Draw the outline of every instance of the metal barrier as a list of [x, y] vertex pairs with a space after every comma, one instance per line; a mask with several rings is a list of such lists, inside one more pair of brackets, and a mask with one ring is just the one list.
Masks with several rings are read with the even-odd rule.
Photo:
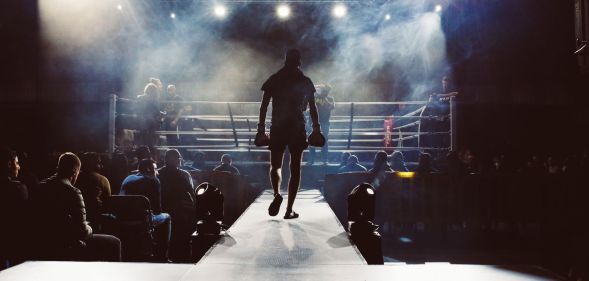
[[[554, 174], [514, 173], [492, 174], [465, 174], [460, 176], [435, 173], [418, 174], [410, 178], [404, 178], [394, 173], [387, 173], [385, 178], [376, 189], [376, 223], [397, 225], [423, 223], [431, 225], [441, 225], [470, 223], [474, 228], [484, 225], [489, 226], [499, 223], [520, 224], [540, 224], [550, 227], [559, 225], [565, 220], [579, 222], [587, 211], [587, 205], [583, 203], [588, 192], [582, 187], [587, 185], [587, 179], [582, 173]], [[375, 175], [359, 172], [355, 173], [329, 174], [325, 177], [324, 196], [343, 225], [347, 225], [347, 197], [353, 188], [359, 184], [372, 181]]]

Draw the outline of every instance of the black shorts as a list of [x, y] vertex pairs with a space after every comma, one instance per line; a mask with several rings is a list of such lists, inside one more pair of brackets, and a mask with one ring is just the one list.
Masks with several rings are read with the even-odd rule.
[[284, 151], [288, 145], [289, 151], [298, 150], [302, 151], [308, 147], [306, 132], [304, 126], [295, 126], [291, 128], [279, 128], [271, 127], [270, 134], [270, 141], [269, 150], [274, 151], [276, 150]]

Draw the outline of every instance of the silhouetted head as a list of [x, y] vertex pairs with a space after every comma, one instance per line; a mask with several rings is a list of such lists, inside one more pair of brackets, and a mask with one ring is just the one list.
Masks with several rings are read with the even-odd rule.
[[343, 152], [340, 159], [341, 163], [347, 164], [347, 162], [349, 158], [351, 155], [351, 153], [349, 152]]
[[442, 87], [445, 92], [448, 88], [449, 82], [449, 77], [447, 76], [443, 76], [442, 79]]
[[140, 161], [138, 166], [138, 170], [140, 174], [148, 176], [155, 176], [156, 174], [156, 165], [154, 161], [150, 159], [144, 159]]
[[349, 157], [347, 162], [349, 166], [350, 165], [353, 164], [357, 164], [359, 161], [357, 156], [355, 155], [350, 155], [350, 157]]
[[193, 163], [195, 163], [204, 164], [206, 160], [206, 155], [204, 152], [200, 151], [197, 151], [193, 153], [192, 158]]
[[375, 167], [380, 167], [387, 163], [388, 154], [384, 151], [380, 151], [375, 154], [373, 165]]
[[400, 151], [394, 151], [391, 155], [391, 164], [392, 168], [396, 171], [401, 171], [405, 168], [402, 167], [405, 165], [405, 158], [402, 152]]
[[319, 92], [318, 96], [321, 98], [323, 98], [327, 97], [330, 93], [332, 89], [332, 86], [328, 84], [323, 84], [325, 85], [321, 85], [317, 88], [319, 88]]
[[391, 155], [391, 162], [404, 162], [405, 160], [404, 154], [400, 151], [394, 151]]
[[175, 149], [170, 149], [166, 151], [165, 156], [165, 165], [168, 166], [175, 167], [179, 167], [181, 163], [181, 159], [182, 159], [181, 155], [179, 151]]
[[60, 178], [68, 178], [73, 185], [77, 179], [81, 166], [81, 162], [79, 158], [75, 154], [70, 152], [65, 153], [61, 154], [58, 160], [57, 169], [57, 176]]
[[290, 66], [297, 67], [301, 65], [301, 56], [300, 52], [296, 49], [291, 49], [287, 51], [285, 58], [285, 64], [286, 66]]
[[221, 158], [221, 163], [224, 164], [231, 165], [232, 161], [232, 158], [230, 154], [223, 154]]
[[162, 92], [163, 88], [163, 84], [160, 79], [152, 77], [152, 78], [149, 79], [149, 83], [151, 83], [155, 85], [158, 94]]
[[141, 160], [151, 158], [151, 152], [148, 146], [141, 146], [136, 149], [135, 154], [138, 160]]
[[151, 83], [149, 83], [145, 86], [144, 91], [144, 95], [151, 98], [157, 98], [158, 94], [158, 88], [155, 84]]
[[129, 167], [128, 169], [128, 165], [129, 165], [127, 156], [123, 153], [117, 152], [112, 156], [111, 165], [117, 172], [126, 173], [128, 173]]
[[171, 84], [167, 86], [167, 90], [168, 94], [174, 96], [176, 93], [176, 86], [172, 84]]
[[1, 176], [7, 176], [14, 179], [18, 177], [18, 173], [20, 169], [20, 164], [19, 166], [18, 158], [16, 152], [11, 150], [7, 148], [2, 148], [0, 152], [0, 160], [1, 164], [0, 173]]
[[422, 172], [428, 172], [431, 170], [432, 164], [432, 158], [431, 154], [427, 153], [422, 153], [419, 155], [418, 166], [418, 170]]
[[101, 170], [103, 168], [101, 159], [99, 154], [94, 152], [87, 152], [83, 154], [82, 154], [80, 158], [82, 166], [84, 171], [91, 172], [97, 172]]

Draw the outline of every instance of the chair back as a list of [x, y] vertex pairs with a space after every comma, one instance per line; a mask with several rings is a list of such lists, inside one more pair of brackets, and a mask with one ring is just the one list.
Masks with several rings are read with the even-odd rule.
[[154, 227], [152, 217], [152, 212], [149, 199], [147, 197], [139, 195], [116, 195], [111, 197], [105, 202], [104, 227], [104, 232], [118, 237], [123, 242], [123, 261], [144, 261], [149, 260], [153, 252], [154, 236], [153, 238]]

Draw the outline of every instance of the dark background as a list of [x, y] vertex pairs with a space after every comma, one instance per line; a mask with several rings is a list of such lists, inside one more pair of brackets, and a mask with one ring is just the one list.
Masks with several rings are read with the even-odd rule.
[[[527, 153], [531, 151], [569, 153], [586, 146], [588, 142], [586, 109], [589, 77], [582, 73], [575, 57], [574, 1], [534, 0], [509, 1], [505, 0], [453, 0], [443, 12], [442, 22], [447, 41], [447, 50], [456, 86], [460, 93], [459, 122], [459, 147], [471, 148], [480, 153], [514, 152]], [[2, 40], [0, 44], [0, 121], [3, 142], [17, 150], [42, 151], [57, 149], [105, 151], [107, 144], [107, 95], [119, 91], [124, 83], [118, 73], [98, 73], [91, 79], [101, 81], [91, 90], [95, 93], [89, 100], [77, 85], [92, 82], [88, 76], [78, 76], [67, 72], [51, 73], [45, 70], [44, 50], [40, 37], [38, 3], [34, 0], [9, 0], [3, 2], [0, 12], [0, 33]], [[291, 36], [305, 18], [285, 25], [269, 27], [253, 36], [248, 44], [255, 45], [258, 40], [282, 40], [300, 44], [300, 39]], [[239, 36], [241, 28], [248, 30], [248, 15], [236, 19], [224, 36]], [[153, 6], [162, 5], [162, 10], [175, 1], [151, 1]], [[324, 55], [327, 49], [319, 49], [318, 56]]]

